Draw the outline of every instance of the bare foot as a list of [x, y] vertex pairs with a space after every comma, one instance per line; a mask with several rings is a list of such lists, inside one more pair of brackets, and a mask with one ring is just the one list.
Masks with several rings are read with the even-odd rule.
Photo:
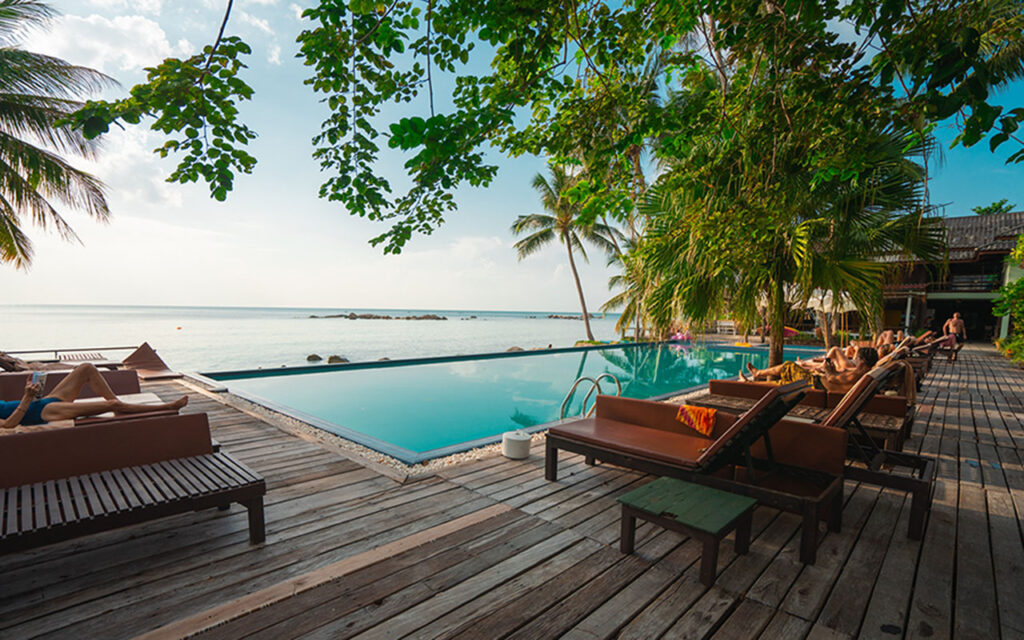
[[752, 380], [743, 372], [741, 370], [738, 374], [740, 380], [748, 382]]
[[755, 376], [756, 375], [758, 371], [756, 367], [750, 362], [746, 362], [746, 366], [751, 376]]
[[188, 402], [188, 395], [183, 395], [178, 399], [170, 403], [169, 404], [170, 408], [176, 409], [180, 409], [186, 406]]

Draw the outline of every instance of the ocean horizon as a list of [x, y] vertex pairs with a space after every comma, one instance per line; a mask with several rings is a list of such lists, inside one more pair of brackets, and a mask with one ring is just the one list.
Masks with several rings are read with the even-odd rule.
[[[580, 311], [520, 311], [338, 307], [233, 307], [203, 306], [0, 304], [0, 350], [13, 352], [52, 349], [91, 349], [132, 346], [148, 341], [171, 367], [183, 371], [209, 372], [223, 370], [308, 365], [308, 355], [317, 354], [325, 361], [331, 354], [355, 361], [495, 352], [515, 347], [526, 349], [569, 346], [586, 337], [582, 320], [552, 319], [549, 315], [580, 317]], [[617, 312], [590, 320], [596, 340], [616, 339]], [[352, 313], [396, 316], [437, 315], [448, 320], [313, 318], [309, 317]], [[127, 352], [109, 352], [106, 356], [123, 357]]]

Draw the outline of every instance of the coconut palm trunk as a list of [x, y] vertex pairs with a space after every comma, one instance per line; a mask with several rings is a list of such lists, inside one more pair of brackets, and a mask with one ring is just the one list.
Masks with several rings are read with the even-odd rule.
[[595, 341], [590, 324], [589, 314], [586, 305], [581, 283], [575, 263], [574, 254], [571, 241], [571, 237], [566, 233], [564, 238], [568, 254], [570, 266], [577, 291], [582, 311], [582, 315], [585, 327], [586, 336], [589, 341]]
[[782, 364], [784, 345], [786, 308], [784, 282], [780, 278], [771, 283], [772, 290], [769, 299], [770, 307], [768, 311], [770, 327], [769, 348], [769, 367]]

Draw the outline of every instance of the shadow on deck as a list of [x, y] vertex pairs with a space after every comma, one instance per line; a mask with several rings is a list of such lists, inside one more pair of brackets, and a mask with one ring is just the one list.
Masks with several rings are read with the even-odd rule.
[[[736, 557], [729, 542], [722, 544], [717, 583], [708, 589], [699, 582], [699, 544], [646, 523], [637, 530], [637, 555], [619, 554], [616, 496], [649, 481], [650, 477], [604, 465], [586, 466], [581, 457], [563, 454], [558, 483], [544, 482], [540, 447], [525, 462], [493, 457], [447, 469], [437, 476], [402, 484], [206, 397], [193, 394], [190, 411], [206, 411], [224, 448], [266, 477], [267, 543], [248, 546], [244, 510], [197, 512], [0, 558], [0, 637], [127, 638], [153, 631], [153, 637], [177, 637], [227, 618], [201, 635], [213, 638], [648, 638], [1024, 637], [1024, 549], [1020, 530], [1024, 506], [1024, 372], [985, 347], [970, 347], [954, 365], [937, 360], [922, 394], [912, 436], [904, 449], [939, 457], [938, 487], [924, 540], [906, 539], [910, 499], [902, 493], [847, 482], [843, 532], [826, 534], [814, 567], [798, 562], [798, 517], [756, 507], [750, 553]], [[181, 392], [174, 382], [146, 387], [168, 397]]]

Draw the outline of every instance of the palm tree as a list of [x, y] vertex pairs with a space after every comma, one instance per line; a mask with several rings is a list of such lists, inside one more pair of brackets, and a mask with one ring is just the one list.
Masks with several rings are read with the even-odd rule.
[[49, 6], [35, 0], [0, 0], [0, 260], [21, 268], [28, 267], [32, 258], [32, 245], [22, 228], [26, 218], [42, 229], [52, 228], [65, 240], [78, 240], [76, 235], [54, 206], [53, 201], [78, 209], [103, 222], [109, 214], [102, 183], [93, 176], [71, 166], [62, 156], [71, 154], [87, 158], [96, 156], [97, 143], [86, 140], [82, 134], [61, 121], [82, 105], [76, 98], [114, 82], [102, 73], [55, 58], [22, 50], [17, 47], [27, 30], [43, 25], [57, 14]]
[[517, 235], [530, 233], [514, 245], [520, 260], [538, 251], [557, 239], [567, 250], [570, 268], [574, 279], [581, 307], [587, 338], [591, 342], [595, 339], [591, 329], [589, 316], [574, 256], [577, 251], [586, 262], [587, 258], [583, 243], [584, 239], [608, 254], [614, 254], [616, 250], [616, 240], [622, 240], [622, 235], [617, 229], [602, 223], [583, 224], [578, 221], [579, 207], [567, 197], [567, 192], [577, 180], [560, 166], [551, 166], [551, 182], [541, 174], [537, 174], [531, 184], [539, 194], [544, 210], [550, 214], [531, 214], [519, 216], [510, 229]]

